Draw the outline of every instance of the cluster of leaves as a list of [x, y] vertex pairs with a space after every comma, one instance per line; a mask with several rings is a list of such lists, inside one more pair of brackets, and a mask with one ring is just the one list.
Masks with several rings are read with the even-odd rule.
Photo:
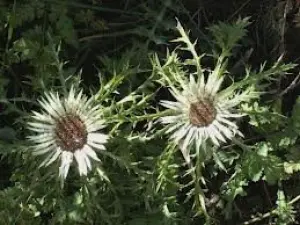
[[[300, 156], [298, 152], [298, 138], [300, 134], [300, 98], [295, 103], [290, 117], [284, 116], [277, 100], [265, 102], [262, 98], [274, 80], [279, 80], [296, 65], [282, 63], [281, 58], [270, 65], [265, 63], [258, 69], [245, 68], [243, 75], [233, 76], [228, 72], [233, 64], [231, 56], [241, 50], [240, 42], [246, 37], [249, 18], [240, 19], [233, 23], [219, 23], [209, 28], [210, 51], [199, 55], [198, 42], [192, 42], [182, 26], [178, 24], [179, 38], [168, 44], [168, 32], [177, 22], [169, 17], [181, 12], [171, 0], [163, 2], [163, 9], [157, 11], [159, 4], [143, 3], [129, 11], [108, 10], [91, 0], [89, 4], [80, 2], [24, 0], [0, 5], [0, 27], [2, 43], [0, 47], [1, 74], [0, 83], [1, 114], [6, 116], [1, 122], [0, 137], [0, 150], [4, 170], [9, 178], [1, 177], [0, 224], [78, 224], [174, 225], [198, 223], [222, 223], [233, 219], [240, 210], [238, 204], [239, 200], [247, 201], [247, 196], [253, 195], [250, 189], [252, 184], [262, 182], [276, 188], [277, 195], [271, 196], [272, 207], [265, 211], [249, 210], [256, 215], [244, 225], [268, 219], [276, 224], [292, 224], [296, 219], [295, 209], [299, 193], [285, 191], [285, 183], [294, 179], [298, 183], [297, 173], [300, 169]], [[58, 180], [57, 173], [58, 162], [46, 168], [39, 168], [40, 163], [27, 151], [28, 143], [24, 141], [27, 134], [25, 120], [31, 109], [38, 108], [36, 98], [50, 89], [64, 93], [72, 86], [84, 86], [87, 93], [92, 92], [98, 104], [105, 106], [105, 117], [108, 122], [108, 131], [111, 137], [106, 150], [101, 157], [101, 161], [87, 177], [80, 178], [76, 171], [73, 167], [62, 189]], [[207, 147], [204, 154], [191, 155], [192, 163], [188, 164], [178, 149], [164, 133], [165, 128], [158, 125], [157, 120], [165, 113], [156, 102], [169, 96], [162, 96], [169, 85], [177, 86], [192, 73], [206, 74], [213, 70], [225, 77], [225, 86], [231, 90], [243, 90], [256, 91], [251, 102], [244, 102], [240, 107], [247, 116], [240, 125], [245, 137], [220, 147]], [[82, 61], [87, 60], [80, 54], [88, 48], [83, 42], [101, 37], [113, 37], [132, 34], [134, 42], [147, 39], [146, 45], [137, 44], [112, 58], [109, 53], [97, 57], [97, 73], [92, 76], [81, 69]], [[130, 17], [135, 25], [119, 33], [107, 33], [108, 26], [105, 20], [99, 18], [95, 12], [119, 13]], [[149, 49], [151, 43], [161, 46], [168, 45], [176, 50], [153, 54]], [[144, 12], [144, 21], [134, 21], [142, 15], [139, 11]], [[93, 79], [93, 85], [89, 86], [88, 79]], [[151, 60], [146, 57], [151, 52]], [[70, 9], [76, 9], [74, 15]], [[98, 36], [93, 32], [102, 32]], [[82, 39], [77, 34], [84, 34]], [[76, 50], [76, 57], [71, 55]]]

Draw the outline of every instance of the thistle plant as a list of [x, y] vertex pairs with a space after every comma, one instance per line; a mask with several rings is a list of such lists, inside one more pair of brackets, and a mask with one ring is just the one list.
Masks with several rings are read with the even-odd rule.
[[[270, 69], [265, 70], [263, 65], [258, 73], [252, 72], [247, 67], [244, 76], [235, 81], [228, 71], [228, 64], [233, 48], [237, 47], [238, 43], [246, 34], [246, 28], [249, 23], [248, 17], [233, 24], [229, 25], [221, 23], [210, 28], [211, 34], [215, 41], [215, 49], [212, 55], [212, 59], [215, 63], [214, 69], [202, 65], [202, 59], [210, 56], [206, 53], [199, 55], [197, 51], [198, 47], [202, 43], [192, 42], [189, 37], [189, 32], [185, 31], [178, 20], [177, 27], [180, 37], [171, 42], [178, 44], [175, 50], [171, 52], [167, 51], [167, 56], [163, 64], [156, 54], [153, 60], [154, 71], [158, 74], [158, 82], [168, 88], [175, 101], [163, 100], [159, 103], [166, 109], [165, 112], [169, 114], [158, 119], [164, 126], [165, 133], [170, 136], [170, 142], [176, 144], [180, 150], [186, 162], [189, 166], [187, 173], [193, 177], [193, 181], [189, 184], [193, 186], [187, 197], [189, 198], [194, 195], [195, 201], [196, 211], [202, 212], [209, 218], [206, 212], [206, 203], [202, 186], [205, 182], [201, 172], [207, 161], [213, 156], [215, 162], [225, 169], [218, 158], [216, 153], [224, 144], [232, 142], [243, 147], [244, 145], [240, 139], [243, 138], [242, 128], [236, 123], [248, 114], [240, 105], [245, 102], [248, 103], [259, 97], [263, 92], [261, 84], [263, 80], [267, 81], [275, 79], [276, 75], [281, 75], [293, 67], [293, 65], [286, 65], [282, 63], [280, 58]], [[180, 57], [180, 51], [188, 52], [192, 57], [188, 58]], [[229, 79], [233, 79], [232, 84], [228, 84]]]
[[[53, 224], [150, 225], [235, 224], [254, 224], [261, 220], [263, 224], [294, 224], [297, 220], [297, 203], [300, 199], [298, 173], [300, 169], [299, 139], [300, 135], [300, 97], [288, 113], [281, 110], [282, 96], [298, 84], [299, 76], [283, 91], [279, 90], [285, 85], [279, 81], [296, 65], [283, 63], [282, 56], [276, 55], [277, 61], [272, 61], [274, 55], [259, 67], [256, 62], [264, 61], [261, 56], [253, 61], [252, 53], [260, 52], [253, 43], [253, 34], [247, 35], [247, 30], [253, 31], [248, 18], [238, 19], [234, 23], [220, 22], [205, 29], [191, 26], [191, 33], [182, 27], [201, 24], [201, 18], [207, 4], [192, 17], [187, 6], [190, 1], [93, 1], [47, 1], [25, 0], [0, 5], [0, 28], [1, 32], [0, 65], [0, 112], [1, 116], [0, 139], [1, 174], [0, 185], [0, 224], [28, 224], [32, 225]], [[233, 5], [240, 7], [227, 21], [233, 19], [237, 13], [242, 12], [245, 5], [237, 1]], [[169, 30], [176, 26], [175, 14], [180, 20], [184, 17], [187, 23], [182, 24], [177, 20], [176, 36]], [[240, 207], [240, 202], [245, 202], [247, 209]], [[195, 42], [193, 35], [199, 35], [199, 39]], [[247, 55], [246, 60], [240, 55]]]

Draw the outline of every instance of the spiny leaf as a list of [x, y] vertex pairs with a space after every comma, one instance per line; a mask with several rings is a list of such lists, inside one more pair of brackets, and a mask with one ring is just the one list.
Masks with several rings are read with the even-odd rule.
[[214, 38], [217, 45], [221, 48], [223, 53], [227, 56], [228, 56], [232, 48], [236, 46], [238, 41], [239, 41], [246, 35], [247, 31], [245, 28], [250, 24], [249, 19], [247, 16], [246, 18], [237, 20], [235, 23], [230, 24], [222, 22], [218, 23], [217, 25], [213, 25], [213, 26], [209, 28]]

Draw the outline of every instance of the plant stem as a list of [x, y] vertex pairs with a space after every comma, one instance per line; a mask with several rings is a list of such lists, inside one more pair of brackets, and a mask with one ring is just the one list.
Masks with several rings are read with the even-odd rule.
[[210, 217], [207, 212], [205, 202], [205, 195], [203, 190], [201, 186], [201, 180], [203, 179], [202, 172], [202, 162], [203, 164], [202, 158], [199, 154], [197, 157], [197, 162], [196, 162], [194, 175], [195, 175], [195, 196], [196, 194], [195, 199], [197, 207], [199, 207], [204, 215], [206, 219], [207, 222], [210, 221]]
[[[277, 209], [275, 209], [267, 213], [263, 214], [260, 216], [255, 217], [250, 220], [249, 220], [245, 222], [241, 224], [243, 225], [247, 225], [252, 224], [256, 222], [260, 221], [267, 218], [271, 216], [275, 213]], [[286, 204], [291, 205], [295, 203], [300, 200], [300, 195], [298, 195], [298, 196], [294, 198]]]
[[115, 115], [109, 119], [110, 122], [115, 123], [116, 121], [120, 121], [120, 119], [124, 121], [125, 122], [137, 122], [145, 120], [147, 120], [151, 119], [151, 120], [162, 117], [162, 116], [166, 116], [166, 115], [170, 114], [170, 110], [165, 110], [157, 113], [149, 114], [138, 116], [134, 116], [134, 115], [130, 117], [130, 118], [125, 115]]

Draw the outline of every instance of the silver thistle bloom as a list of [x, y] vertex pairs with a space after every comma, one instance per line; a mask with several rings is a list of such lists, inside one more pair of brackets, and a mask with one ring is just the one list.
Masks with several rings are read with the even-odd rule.
[[104, 144], [107, 142], [108, 136], [104, 134], [95, 132], [104, 127], [104, 122], [101, 118], [101, 113], [99, 105], [93, 106], [93, 98], [89, 99], [80, 92], [76, 95], [73, 86], [65, 99], [59, 97], [58, 93], [50, 93], [45, 95], [45, 97], [38, 101], [42, 108], [42, 112], [41, 113], [34, 111], [33, 112], [32, 120], [28, 124], [31, 131], [35, 132], [35, 135], [29, 136], [29, 140], [33, 142], [33, 154], [37, 155], [48, 154], [47, 156], [40, 166], [47, 166], [60, 158], [59, 176], [63, 179], [66, 178], [71, 164], [73, 163], [74, 157], [77, 163], [80, 176], [85, 175], [92, 169], [91, 159], [98, 161], [100, 161], [96, 154], [95, 150], [105, 150]]
[[[162, 81], [170, 87], [170, 92], [177, 101], [171, 101], [163, 100], [160, 104], [170, 111], [170, 115], [164, 116], [160, 119], [161, 123], [166, 124], [167, 128], [166, 133], [171, 133], [171, 138], [180, 148], [186, 161], [190, 162], [190, 152], [191, 146], [195, 146], [198, 153], [200, 147], [205, 150], [206, 143], [220, 146], [220, 144], [233, 139], [235, 135], [243, 136], [238, 127], [233, 120], [244, 115], [238, 112], [237, 107], [240, 103], [256, 97], [258, 93], [254, 91], [254, 85], [241, 81], [239, 85], [234, 84], [224, 89], [221, 88], [226, 72], [226, 51], [219, 56], [215, 67], [208, 75], [206, 80], [200, 61], [202, 56], [199, 57], [195, 49], [196, 42], [192, 43], [178, 20], [177, 29], [182, 36], [172, 41], [182, 43], [184, 47], [180, 46], [181, 50], [187, 51], [191, 54], [193, 58], [182, 61], [179, 60], [174, 50], [171, 54], [168, 53], [165, 65], [161, 66], [157, 55], [154, 61], [159, 74], [162, 76]], [[182, 68], [186, 66], [196, 66], [196, 72], [190, 74], [189, 78], [186, 78], [186, 73]]]
[[170, 91], [176, 101], [161, 101], [161, 105], [170, 110], [172, 114], [161, 118], [161, 122], [168, 125], [167, 133], [172, 133], [171, 137], [180, 147], [186, 160], [189, 161], [190, 157], [189, 158], [190, 145], [195, 144], [198, 150], [202, 144], [205, 144], [209, 139], [213, 145], [219, 146], [221, 142], [226, 142], [226, 139], [231, 139], [236, 135], [242, 136], [242, 134], [239, 130], [237, 125], [231, 119], [243, 116], [241, 113], [233, 113], [234, 108], [243, 101], [252, 98], [254, 93], [252, 88], [249, 88], [243, 92], [239, 93], [235, 93], [235, 90], [230, 87], [219, 92], [223, 79], [217, 77], [218, 72], [215, 69], [208, 77], [207, 82], [200, 78], [196, 81], [193, 75], [190, 75], [189, 81], [180, 81], [182, 91], [172, 85], [171, 84]]

